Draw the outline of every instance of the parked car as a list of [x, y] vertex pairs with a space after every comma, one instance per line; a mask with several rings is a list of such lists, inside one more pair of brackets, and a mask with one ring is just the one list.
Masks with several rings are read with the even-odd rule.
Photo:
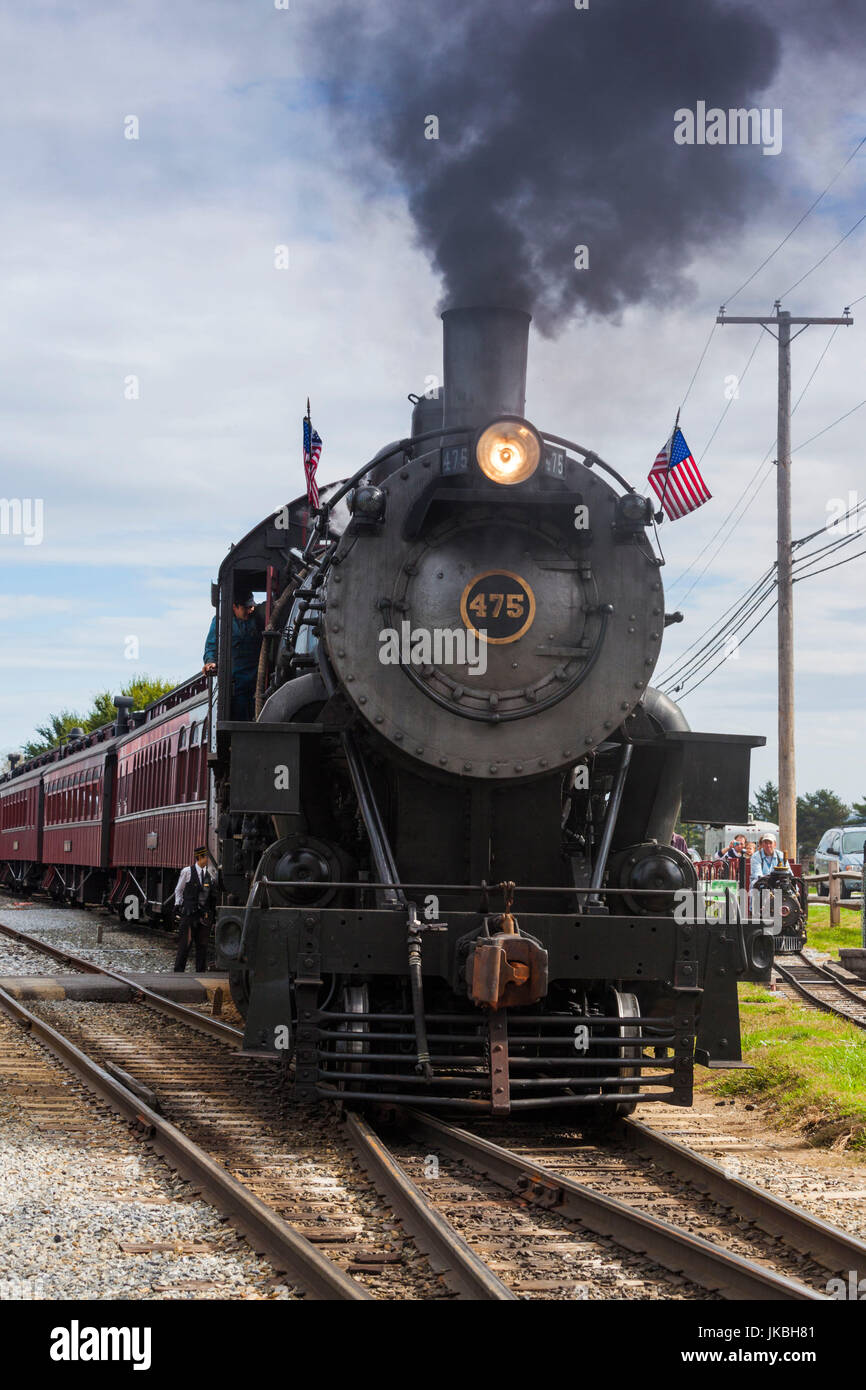
[[[851, 877], [846, 876], [842, 884], [842, 896], [850, 896], [852, 890], [860, 894], [862, 883], [863, 850], [866, 839], [866, 826], [845, 826], [827, 830], [821, 838], [815, 854], [815, 874], [829, 873], [829, 865], [844, 872], [850, 869]], [[818, 882], [819, 895], [826, 896], [829, 891], [829, 882]]]

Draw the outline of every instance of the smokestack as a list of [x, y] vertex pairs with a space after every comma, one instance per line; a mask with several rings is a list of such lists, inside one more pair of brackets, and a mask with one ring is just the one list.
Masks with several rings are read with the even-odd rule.
[[501, 415], [524, 415], [530, 313], [518, 309], [474, 307], [448, 309], [442, 315], [444, 330], [444, 427], [476, 428]]
[[112, 702], [117, 710], [117, 718], [115, 724], [115, 734], [120, 735], [126, 732], [129, 726], [129, 712], [132, 708], [134, 704], [134, 700], [130, 697], [126, 696], [115, 696]]
[[8, 754], [8, 759], [10, 768], [10, 772], [14, 772], [18, 764], [22, 759], [23, 754], [16, 752]]

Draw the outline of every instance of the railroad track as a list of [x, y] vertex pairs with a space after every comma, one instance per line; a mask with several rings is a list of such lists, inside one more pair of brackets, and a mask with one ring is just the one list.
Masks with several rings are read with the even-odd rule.
[[56, 947], [41, 938], [0, 923], [0, 933], [33, 951], [47, 956], [77, 971], [105, 976], [128, 986], [136, 999], [157, 1012], [186, 1024], [200, 1032], [237, 1046], [244, 1036], [242, 1030], [176, 1001], [165, 998], [124, 973], [97, 963], [61, 947]]
[[839, 975], [830, 966], [819, 964], [808, 959], [801, 951], [792, 955], [789, 961], [784, 963], [777, 957], [774, 964], [775, 971], [797, 994], [818, 1009], [835, 1015], [861, 1029], [866, 1029], [866, 980], [858, 989], [853, 982]]
[[[556, 1133], [514, 1148], [514, 1130], [493, 1122], [484, 1134], [459, 1128], [421, 1112], [398, 1112], [399, 1128], [387, 1136], [359, 1115], [348, 1115], [349, 1134], [362, 1164], [457, 1296], [501, 1300], [543, 1291], [547, 1297], [591, 1296], [574, 1292], [585, 1236], [599, 1237], [719, 1297], [733, 1299], [823, 1300], [828, 1276], [866, 1267], [866, 1244], [743, 1179], [729, 1176], [720, 1166], [635, 1121], [622, 1122], [601, 1147]], [[627, 1297], [642, 1280], [631, 1279]], [[482, 1179], [481, 1199], [473, 1188]], [[658, 1213], [670, 1209], [671, 1220]]]
[[[866, 1273], [866, 1245], [634, 1120], [622, 1122], [600, 1146], [561, 1131], [491, 1122], [470, 1132], [424, 1114], [402, 1111], [396, 1137], [350, 1111], [345, 1130], [364, 1170], [431, 1267], [416, 1297], [443, 1297], [431, 1281], [435, 1270], [456, 1297], [504, 1301], [521, 1297], [572, 1298], [606, 1296], [759, 1298], [821, 1300], [828, 1274]], [[45, 1004], [38, 1013], [0, 990], [0, 1004], [138, 1129], [178, 1172], [195, 1184], [242, 1229], [254, 1245], [316, 1298], [406, 1297], [406, 1260], [381, 1222], [370, 1225], [347, 1171], [341, 1128], [331, 1110], [292, 1120], [279, 1105], [279, 1067], [236, 1056], [238, 1031], [148, 991], [140, 1003], [123, 1005]], [[77, 968], [128, 978], [8, 927], [5, 935]], [[165, 1016], [155, 1038], [141, 1022], [156, 1011]]]

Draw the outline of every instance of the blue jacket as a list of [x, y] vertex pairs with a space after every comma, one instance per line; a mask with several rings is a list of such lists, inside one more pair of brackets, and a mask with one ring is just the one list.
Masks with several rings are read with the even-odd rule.
[[[231, 664], [233, 678], [243, 684], [255, 680], [262, 641], [262, 623], [257, 610], [249, 619], [239, 619], [232, 613]], [[205, 663], [217, 661], [217, 619], [214, 615], [207, 635], [203, 657]]]
[[771, 852], [770, 856], [765, 856], [763, 850], [759, 849], [751, 856], [750, 865], [750, 884], [758, 878], [763, 877], [771, 872], [774, 867], [783, 864], [783, 857], [781, 851], [777, 849]]

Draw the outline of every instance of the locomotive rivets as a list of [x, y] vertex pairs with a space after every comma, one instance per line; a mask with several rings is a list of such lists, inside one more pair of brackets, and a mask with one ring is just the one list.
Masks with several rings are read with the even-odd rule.
[[402, 469], [399, 476], [403, 480], [407, 480], [409, 477], [409, 469]]
[[[347, 674], [346, 679], [347, 683], [351, 683], [355, 681], [355, 677], [354, 674]], [[341, 653], [341, 655], [343, 654], [345, 653]]]
[[511, 663], [511, 668], [514, 670], [518, 669], [519, 665], [519, 663], [515, 661]]
[[655, 663], [653, 657], [649, 657], [645, 659], [644, 665], [648, 667], [653, 667]]
[[338, 655], [340, 658], [344, 658], [346, 654], [345, 649], [339, 649], [338, 651]]
[[443, 756], [439, 758], [439, 762], [442, 767], [446, 766], [448, 761], [447, 757]]
[[657, 582], [651, 586], [653, 591], [659, 591], [661, 588], [661, 584]]
[[629, 626], [627, 630], [629, 634], [633, 634], [636, 630], [634, 626]]
[[358, 698], [358, 704], [363, 705], [367, 703], [367, 697], [364, 695], [360, 695]]
[[656, 632], [652, 632], [650, 635], [650, 640], [656, 641], [659, 640], [659, 634]]
[[606, 719], [603, 726], [606, 729], [610, 729], [612, 726], [612, 721]]
[[394, 741], [398, 743], [402, 742], [403, 738], [403, 734], [398, 731], [393, 735]]
[[562, 757], [567, 757], [571, 756], [571, 750], [569, 749], [564, 749], [562, 753]]
[[634, 681], [634, 688], [639, 689], [643, 689], [643, 682], [639, 681]]
[[636, 621], [636, 614], [632, 613], [633, 614], [629, 614], [629, 621], [632, 622]]
[[422, 460], [422, 466], [429, 469], [431, 465], [431, 461], [428, 457]]
[[334, 574], [332, 577], [332, 581], [335, 585], [341, 583], [342, 577], [340, 574]]
[[472, 770], [472, 762], [465, 762], [463, 765], [463, 769], [468, 772]]
[[623, 710], [629, 710], [629, 702], [623, 701], [619, 707]]
[[652, 616], [656, 616], [660, 615], [662, 610], [658, 607], [652, 608]]
[[498, 771], [498, 765], [494, 763], [489, 765], [489, 772], [492, 774], [496, 774]]
[[539, 765], [542, 767], [547, 767], [548, 763], [547, 759], [541, 758], [539, 761]]
[[520, 774], [523, 770], [523, 763], [514, 763], [514, 771]]
[[592, 744], [594, 740], [591, 734], [586, 736], [585, 737], [584, 742], [588, 745]]
[[332, 623], [331, 628], [334, 633], [338, 633], [340, 630], [340, 625], [337, 623]]
[[423, 755], [424, 751], [423, 746], [416, 746], [415, 751], [416, 755]]
[[375, 723], [379, 725], [383, 723], [383, 715], [375, 715]]

